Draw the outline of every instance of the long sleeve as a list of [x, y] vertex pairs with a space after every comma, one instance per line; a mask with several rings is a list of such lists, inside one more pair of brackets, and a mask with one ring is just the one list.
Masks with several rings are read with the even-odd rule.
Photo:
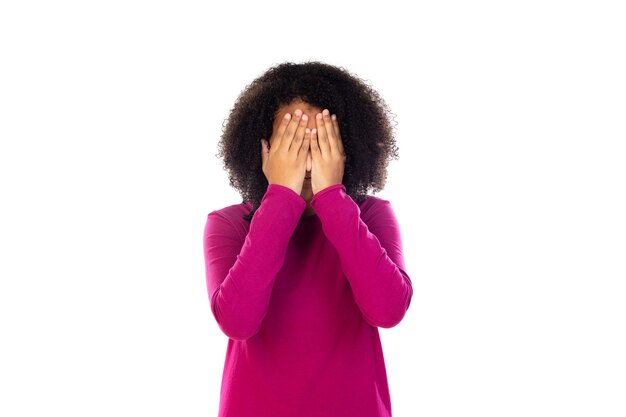
[[306, 206], [306, 202], [297, 194], [287, 187], [276, 184], [270, 184], [251, 222], [245, 239], [229, 220], [215, 211], [208, 214], [204, 234], [204, 252], [206, 272], [206, 283], [212, 312], [221, 330], [231, 339], [244, 340], [257, 333], [267, 312], [275, 278], [284, 261], [287, 247], [290, 239]]
[[365, 319], [370, 325], [387, 328], [397, 325], [403, 318], [410, 304], [413, 292], [411, 280], [405, 270], [399, 225], [389, 202], [381, 199], [369, 209], [367, 225], [360, 217], [360, 208], [347, 193], [344, 184], [335, 184], [317, 192], [310, 203], [321, 221], [324, 234], [337, 250], [344, 273], [350, 284], [355, 300]]

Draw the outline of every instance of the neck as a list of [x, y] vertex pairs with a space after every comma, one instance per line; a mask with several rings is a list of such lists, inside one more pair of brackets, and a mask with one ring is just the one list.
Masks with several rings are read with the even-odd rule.
[[310, 216], [315, 214], [315, 213], [314, 209], [310, 206], [309, 202], [307, 202], [307, 206], [304, 212], [303, 211], [303, 216]]

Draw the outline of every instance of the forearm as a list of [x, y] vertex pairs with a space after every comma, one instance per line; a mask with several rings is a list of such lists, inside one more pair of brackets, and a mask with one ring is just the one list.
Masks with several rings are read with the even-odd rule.
[[[310, 203], [320, 218], [325, 235], [338, 252], [343, 271], [351, 286], [355, 301], [359, 307], [365, 320], [373, 326], [392, 327], [399, 323], [407, 311], [413, 293], [410, 279], [405, 271], [399, 248], [401, 242], [387, 239], [387, 245], [395, 247], [396, 262], [388, 254], [375, 234], [370, 232], [367, 224], [361, 219], [359, 206], [345, 193], [345, 189], [339, 184], [320, 191]], [[379, 234], [385, 233], [384, 227], [378, 226]]]
[[[286, 187], [270, 184], [268, 190], [254, 216], [244, 242], [239, 253], [224, 277], [212, 277], [210, 300], [212, 311], [222, 331], [232, 339], [245, 339], [257, 333], [268, 310], [269, 302], [275, 278], [283, 264], [288, 244], [302, 213], [306, 207], [304, 200], [294, 192]], [[222, 272], [227, 269], [222, 267]], [[214, 284], [219, 280], [219, 285]]]

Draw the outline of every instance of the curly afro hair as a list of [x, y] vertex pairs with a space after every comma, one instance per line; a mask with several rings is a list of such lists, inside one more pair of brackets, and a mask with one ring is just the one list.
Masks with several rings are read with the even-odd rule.
[[224, 125], [216, 156], [223, 158], [224, 168], [228, 172], [230, 185], [238, 190], [243, 199], [252, 203], [252, 210], [243, 218], [249, 222], [260, 205], [269, 184], [262, 170], [261, 138], [271, 138], [275, 117], [283, 105], [288, 105], [295, 99], [299, 99], [315, 107], [330, 109], [337, 117], [346, 156], [342, 182], [348, 194], [358, 203], [366, 199], [369, 188], [376, 192], [382, 190], [386, 182], [388, 162], [399, 157], [391, 121], [393, 114], [381, 96], [364, 81], [344, 68], [316, 61], [298, 63], [286, 62], [273, 66], [247, 86], [239, 95]]

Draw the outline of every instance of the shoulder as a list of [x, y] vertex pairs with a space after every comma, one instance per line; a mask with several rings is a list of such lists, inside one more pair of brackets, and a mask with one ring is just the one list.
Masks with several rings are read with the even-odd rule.
[[242, 217], [246, 214], [251, 210], [252, 206], [250, 202], [245, 201], [240, 203], [229, 205], [222, 208], [216, 209], [208, 213], [208, 217], [212, 215], [219, 216], [225, 218], [229, 220], [234, 220], [238, 218], [244, 219]]
[[375, 211], [383, 206], [390, 205], [389, 201], [380, 197], [368, 194], [364, 200], [358, 204], [362, 214], [365, 214], [369, 212]]
[[252, 208], [252, 203], [244, 201], [240, 203], [229, 205], [222, 208], [216, 209], [208, 213], [207, 218], [207, 224], [211, 223], [219, 223], [222, 229], [226, 228], [233, 231], [231, 232], [240, 235], [238, 236], [245, 238], [250, 224], [242, 217], [249, 213]]
[[375, 227], [381, 225], [386, 225], [390, 223], [395, 223], [397, 220], [390, 201], [383, 198], [370, 195], [358, 205], [361, 212], [361, 220], [370, 227]]

